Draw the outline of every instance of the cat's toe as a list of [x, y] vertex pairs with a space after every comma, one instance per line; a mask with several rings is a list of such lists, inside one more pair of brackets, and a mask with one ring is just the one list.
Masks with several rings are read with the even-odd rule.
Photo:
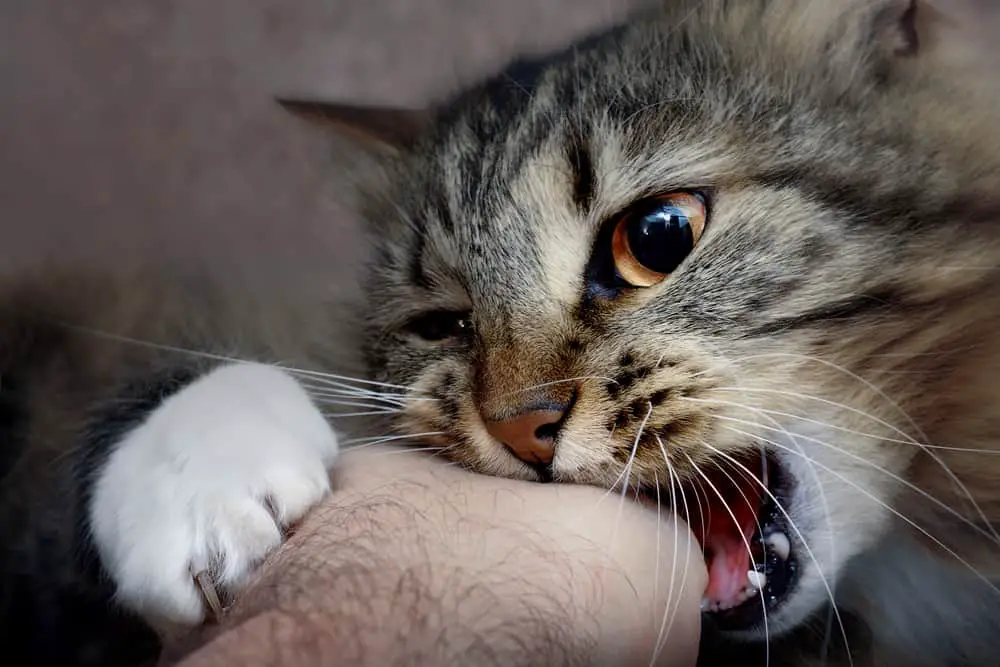
[[236, 596], [249, 584], [261, 563], [282, 544], [284, 529], [322, 499], [330, 487], [323, 466], [317, 461], [315, 469], [275, 474], [273, 482], [263, 485], [263, 493], [252, 493], [244, 489], [234, 489], [232, 494], [206, 494], [174, 512], [166, 509], [140, 529], [136, 527], [130, 534], [129, 545], [121, 550], [122, 558], [112, 565], [119, 600], [157, 625], [196, 625], [211, 617], [211, 610], [194, 579], [195, 574], [206, 573], [224, 599]]
[[330, 480], [328, 472], [324, 466], [316, 466], [310, 472], [285, 468], [268, 471], [268, 488], [264, 500], [278, 523], [284, 529], [298, 520], [330, 491]]
[[269, 481], [263, 494], [256, 497], [245, 497], [213, 505], [210, 509], [209, 529], [205, 531], [206, 545], [200, 546], [191, 565], [194, 571], [208, 570], [213, 574], [217, 583], [231, 595], [237, 593], [249, 583], [261, 562], [282, 543], [285, 529], [320, 501], [329, 492], [329, 478], [321, 466], [312, 471], [300, 471], [288, 470], [268, 473]]
[[208, 560], [207, 549], [199, 556], [196, 545], [198, 537], [195, 527], [178, 513], [172, 516], [160, 516], [156, 522], [157, 530], [149, 530], [149, 526], [131, 531], [133, 538], [129, 544], [121, 546], [117, 551], [117, 559], [106, 564], [116, 585], [116, 595], [119, 602], [156, 624], [190, 626], [199, 624], [205, 619], [207, 610], [203, 595], [193, 579], [192, 564], [195, 560]]
[[190, 571], [195, 573], [208, 572], [215, 582], [232, 594], [246, 585], [258, 566], [270, 552], [277, 548], [283, 541], [282, 530], [267, 507], [254, 498], [248, 497], [220, 503], [213, 507], [204, 532], [202, 544], [193, 545], [190, 566]]

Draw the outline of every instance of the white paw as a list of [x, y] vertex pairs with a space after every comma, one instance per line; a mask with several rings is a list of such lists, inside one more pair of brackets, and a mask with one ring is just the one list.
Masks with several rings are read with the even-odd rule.
[[127, 434], [112, 453], [96, 482], [88, 516], [102, 562], [113, 577], [120, 602], [155, 622], [198, 624], [207, 610], [190, 572], [218, 566], [217, 581], [231, 591], [244, 586], [260, 561], [282, 542], [282, 527], [299, 518], [329, 491], [328, 469], [338, 453], [336, 436], [304, 390], [291, 376], [271, 366], [239, 363], [214, 370], [167, 399], [139, 427]]

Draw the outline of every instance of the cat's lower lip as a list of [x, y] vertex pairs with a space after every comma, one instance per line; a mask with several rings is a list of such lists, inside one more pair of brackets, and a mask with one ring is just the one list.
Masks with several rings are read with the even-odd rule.
[[751, 547], [753, 564], [751, 571], [762, 585], [751, 591], [742, 603], [727, 609], [703, 609], [707, 618], [720, 630], [745, 630], [765, 622], [766, 616], [779, 608], [792, 592], [798, 572], [798, 563], [789, 538], [786, 518], [773, 499], [769, 499], [761, 509], [758, 528], [751, 539]]
[[780, 463], [774, 456], [767, 455], [763, 467], [763, 473], [767, 489], [763, 496], [755, 521], [755, 528], [750, 539], [751, 570], [747, 574], [760, 585], [754, 587], [740, 604], [724, 609], [706, 609], [705, 617], [719, 629], [725, 631], [746, 630], [766, 622], [766, 617], [781, 606], [793, 590], [798, 572], [798, 564], [790, 538], [785, 498], [789, 487], [789, 481]]
[[[759, 494], [759, 507], [754, 508], [744, 502], [740, 509], [728, 504], [728, 510], [716, 508], [715, 516], [697, 515], [684, 517], [696, 531], [700, 526], [704, 533], [706, 517], [709, 524], [722, 520], [730, 524], [726, 531], [730, 533], [742, 508], [744, 515], [745, 533], [736, 546], [743, 554], [734, 554], [733, 535], [724, 535], [722, 542], [728, 541], [728, 553], [713, 552], [712, 544], [717, 542], [708, 533], [700, 536], [706, 555], [706, 563], [710, 571], [710, 592], [714, 592], [715, 600], [707, 595], [702, 607], [707, 621], [723, 631], [748, 630], [765, 622], [766, 616], [779, 608], [793, 590], [799, 568], [788, 528], [788, 519], [783, 510], [788, 489], [788, 482], [779, 462], [772, 456], [766, 457], [766, 465], [756, 456], [756, 467], [761, 470], [757, 483], [758, 489], [765, 484], [767, 490]], [[750, 564], [735, 574], [733, 561]], [[721, 486], [718, 481], [705, 478], [706, 485]], [[753, 456], [745, 460], [745, 469], [754, 464]], [[747, 489], [737, 489], [743, 499], [748, 496]], [[685, 514], [684, 507], [677, 507], [680, 513]]]

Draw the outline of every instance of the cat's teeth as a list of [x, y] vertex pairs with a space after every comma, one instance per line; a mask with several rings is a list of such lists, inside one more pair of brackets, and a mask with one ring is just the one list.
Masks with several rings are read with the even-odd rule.
[[707, 598], [703, 598], [701, 601], [701, 611], [704, 612], [711, 611], [714, 604], [711, 600]]
[[783, 532], [774, 532], [767, 536], [765, 541], [772, 549], [777, 556], [783, 561], [789, 559], [791, 548], [789, 538]]
[[757, 591], [761, 590], [766, 586], [767, 580], [766, 575], [750, 569], [747, 573], [748, 584], [751, 588]]

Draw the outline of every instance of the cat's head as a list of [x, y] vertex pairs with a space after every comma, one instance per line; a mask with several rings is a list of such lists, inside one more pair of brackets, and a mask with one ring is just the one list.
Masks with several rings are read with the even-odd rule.
[[[846, 562], [873, 546], [899, 518], [908, 489], [956, 487], [933, 450], [920, 446], [950, 429], [954, 415], [996, 398], [977, 386], [977, 372], [997, 360], [981, 341], [998, 323], [997, 277], [1000, 131], [984, 105], [929, 66], [921, 54], [914, 3], [900, 0], [841, 2], [789, 0], [681, 1], [548, 59], [522, 63], [443, 106], [415, 136], [401, 132], [410, 122], [381, 124], [381, 137], [395, 140], [377, 184], [369, 188], [365, 213], [377, 242], [368, 287], [368, 355], [376, 379], [402, 388], [397, 427], [479, 472], [527, 479], [628, 487], [675, 504], [705, 541], [712, 578], [709, 606], [742, 606], [715, 615], [720, 623], [750, 633], [764, 631], [759, 599], [766, 598], [769, 633], [796, 626], [828, 599]], [[767, 578], [761, 597], [748, 590], [753, 559]], [[980, 520], [973, 510], [941, 496], [967, 524]]]

